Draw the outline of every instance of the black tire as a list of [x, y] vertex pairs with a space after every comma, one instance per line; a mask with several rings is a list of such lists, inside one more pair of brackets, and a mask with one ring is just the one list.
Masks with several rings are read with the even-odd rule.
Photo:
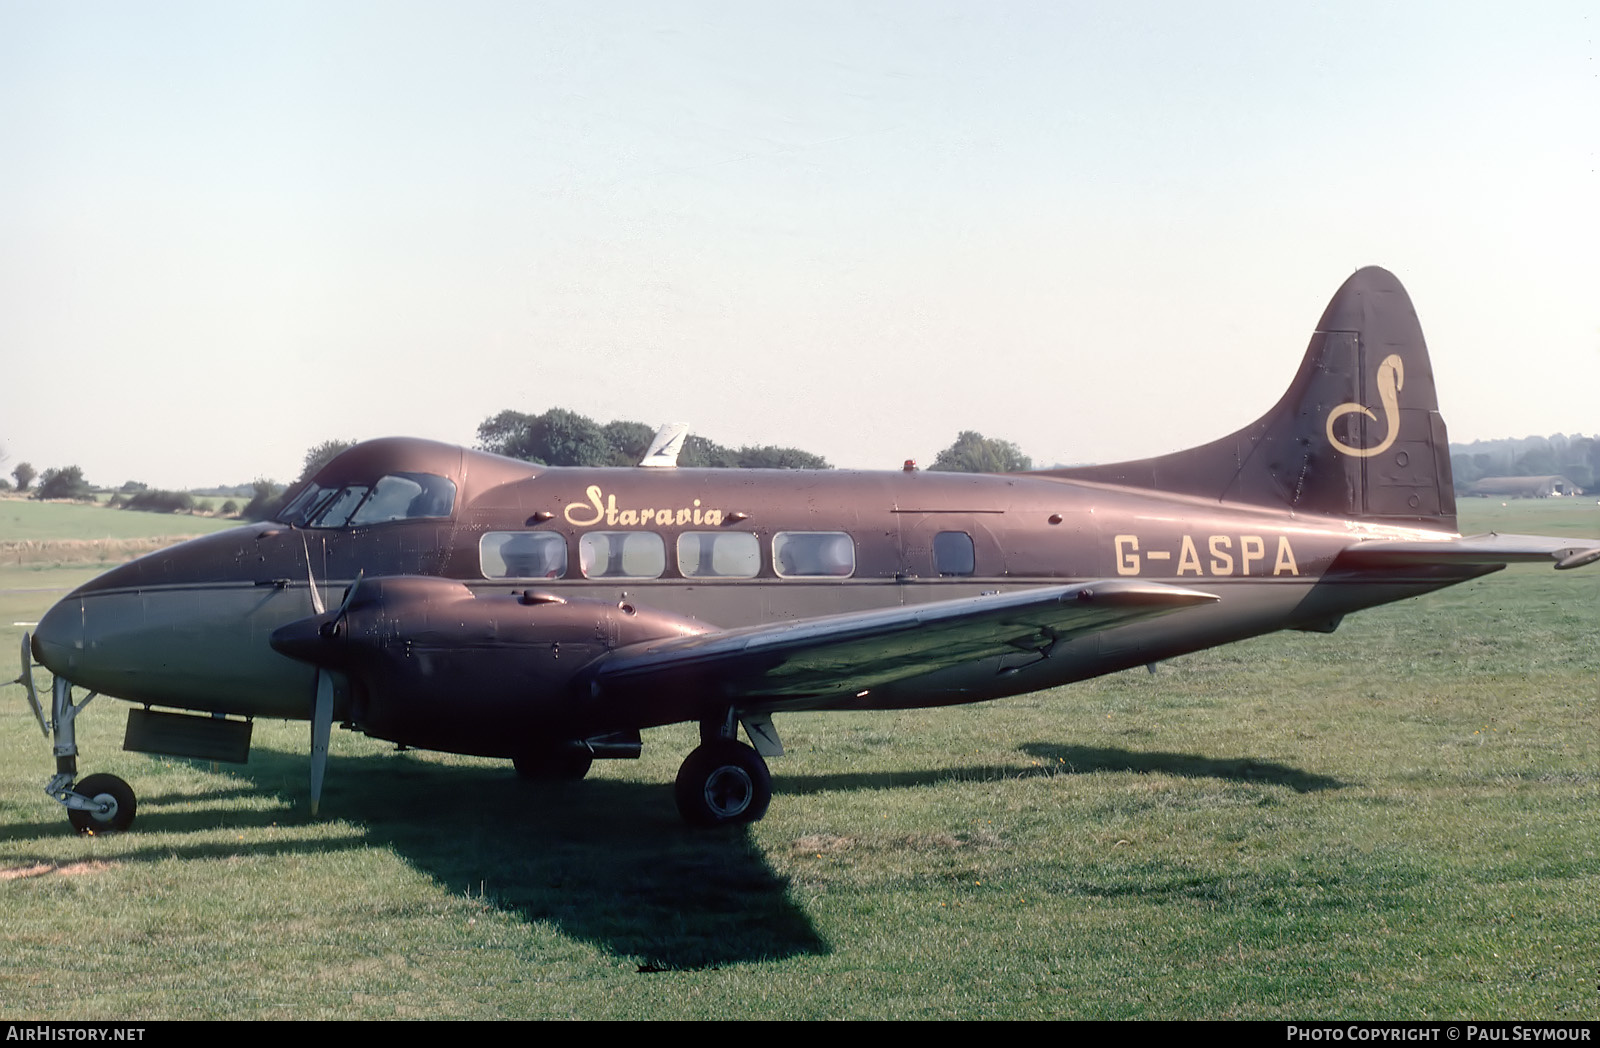
[[529, 750], [513, 758], [513, 764], [518, 776], [523, 780], [548, 782], [581, 780], [585, 777], [593, 762], [593, 753], [580, 743], [568, 742], [540, 746]]
[[754, 749], [735, 740], [719, 739], [701, 745], [691, 752], [681, 767], [675, 783], [675, 801], [680, 814], [690, 825], [703, 826], [739, 825], [759, 821], [765, 814], [771, 801], [771, 779], [765, 761]]
[[68, 819], [78, 833], [98, 834], [125, 831], [132, 825], [136, 812], [136, 799], [133, 791], [124, 780], [110, 774], [94, 774], [81, 779], [73, 788], [73, 792], [110, 807], [103, 813], [68, 808]]

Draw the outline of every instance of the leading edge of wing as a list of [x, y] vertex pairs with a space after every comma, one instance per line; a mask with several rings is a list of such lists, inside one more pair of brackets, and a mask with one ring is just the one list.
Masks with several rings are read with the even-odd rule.
[[675, 677], [744, 697], [849, 693], [984, 658], [1022, 652], [1047, 653], [1059, 641], [1218, 600], [1213, 594], [1158, 583], [1127, 580], [1101, 580], [915, 605], [842, 614], [634, 644], [614, 651], [596, 668], [595, 683], [602, 692], [625, 691], [638, 684], [658, 686]]
[[1378, 540], [1358, 543], [1342, 551], [1330, 570], [1435, 565], [1496, 565], [1553, 560], [1558, 571], [1577, 568], [1600, 560], [1600, 540], [1491, 533], [1455, 539], [1413, 541], [1405, 540]]

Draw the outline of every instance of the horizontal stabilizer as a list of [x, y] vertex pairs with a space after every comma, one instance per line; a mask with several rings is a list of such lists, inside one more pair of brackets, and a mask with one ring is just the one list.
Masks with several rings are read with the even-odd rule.
[[1600, 539], [1579, 539], [1488, 533], [1453, 540], [1401, 541], [1382, 540], [1360, 543], [1344, 550], [1333, 565], [1333, 570], [1434, 565], [1504, 565], [1513, 563], [1553, 561], [1556, 568], [1562, 570], [1580, 567], [1600, 559]]
[[671, 689], [662, 676], [676, 676], [702, 687], [713, 683], [721, 692], [746, 698], [847, 694], [989, 657], [1028, 652], [1046, 655], [1057, 642], [1219, 599], [1213, 594], [1150, 582], [1103, 580], [903, 607], [851, 613], [636, 644], [616, 650], [596, 670], [595, 686], [612, 696], [639, 688], [657, 692]]

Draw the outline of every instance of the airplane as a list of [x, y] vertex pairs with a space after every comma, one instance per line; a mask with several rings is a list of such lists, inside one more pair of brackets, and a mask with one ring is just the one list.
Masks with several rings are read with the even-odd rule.
[[[1470, 580], [1524, 560], [1570, 569], [1600, 560], [1600, 540], [1459, 534], [1447, 441], [1424, 339], [1409, 297], [1392, 273], [1359, 269], [1332, 296], [1287, 393], [1256, 422], [1206, 445], [1136, 462], [1002, 474], [677, 468], [684, 427], [663, 429], [642, 468], [547, 467], [429, 441], [391, 437], [355, 445], [291, 491], [273, 519], [201, 537], [120, 565], [69, 593], [23, 638], [21, 682], [58, 760], [47, 790], [81, 832], [127, 830], [137, 812], [134, 791], [115, 775], [78, 776], [74, 719], [98, 693], [130, 702], [125, 749], [243, 762], [255, 717], [309, 720], [311, 812], [318, 811], [332, 723], [407, 747], [509, 759], [524, 778], [581, 779], [596, 759], [639, 757], [644, 729], [689, 721], [701, 729], [674, 782], [677, 809], [694, 826], [740, 825], [762, 818], [772, 797], [767, 758], [783, 754], [774, 717], [799, 710], [882, 710], [970, 703], [1060, 686], [1282, 629], [1333, 632], [1346, 614]], [[34, 690], [33, 659], [54, 674], [48, 719]]]

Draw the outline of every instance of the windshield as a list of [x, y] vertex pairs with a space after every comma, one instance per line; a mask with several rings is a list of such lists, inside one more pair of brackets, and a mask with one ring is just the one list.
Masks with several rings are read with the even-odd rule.
[[280, 522], [302, 527], [335, 528], [365, 526], [399, 520], [448, 517], [452, 511], [456, 490], [453, 482], [444, 477], [423, 473], [395, 473], [384, 476], [374, 484], [351, 484], [336, 488], [310, 484], [276, 517]]

